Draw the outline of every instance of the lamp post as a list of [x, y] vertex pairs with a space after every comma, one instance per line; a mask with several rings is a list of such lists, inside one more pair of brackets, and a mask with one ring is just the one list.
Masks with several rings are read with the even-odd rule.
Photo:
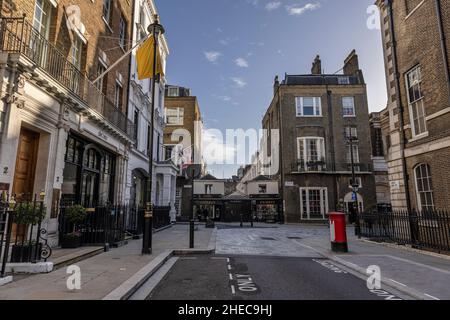
[[146, 209], [144, 217], [144, 230], [142, 254], [152, 254], [152, 240], [153, 218], [152, 188], [153, 168], [154, 129], [155, 107], [155, 96], [157, 64], [157, 54], [159, 38], [165, 31], [164, 27], [160, 24], [158, 15], [154, 15], [153, 23], [148, 28], [148, 32], [152, 34], [154, 38], [153, 55], [152, 83], [151, 100], [151, 112], [149, 142], [149, 177], [147, 181]]
[[355, 233], [359, 238], [360, 236], [360, 229], [359, 210], [358, 197], [357, 193], [359, 188], [359, 184], [356, 184], [355, 165], [354, 161], [353, 142], [357, 141], [358, 139], [357, 137], [353, 136], [353, 134], [350, 128], [350, 133], [347, 139], [349, 143], [350, 147], [351, 164], [352, 176], [352, 194], [353, 206], [356, 213], [355, 229]]
[[194, 207], [194, 182], [201, 174], [201, 170], [199, 169], [197, 173], [197, 166], [196, 164], [189, 166], [188, 173], [188, 177], [191, 179], [192, 183], [191, 195], [192, 199], [192, 209], [190, 214], [189, 233], [189, 248], [194, 248], [194, 230], [195, 226]]

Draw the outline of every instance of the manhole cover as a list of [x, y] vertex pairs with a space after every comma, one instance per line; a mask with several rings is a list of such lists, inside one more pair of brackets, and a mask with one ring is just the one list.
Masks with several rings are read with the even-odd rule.
[[295, 236], [290, 236], [292, 237], [286, 237], [289, 239], [296, 240], [300, 240], [303, 238]]
[[261, 237], [262, 240], [275, 241], [276, 239], [275, 238], [267, 237]]

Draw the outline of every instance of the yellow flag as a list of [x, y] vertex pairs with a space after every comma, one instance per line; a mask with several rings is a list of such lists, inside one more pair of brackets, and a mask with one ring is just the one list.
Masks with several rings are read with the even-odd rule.
[[[138, 78], [140, 80], [152, 78], [153, 73], [154, 53], [154, 37], [152, 36], [144, 42], [137, 51], [136, 58], [137, 62], [137, 66]], [[164, 75], [161, 56], [159, 49], [158, 48], [157, 55], [156, 74]]]

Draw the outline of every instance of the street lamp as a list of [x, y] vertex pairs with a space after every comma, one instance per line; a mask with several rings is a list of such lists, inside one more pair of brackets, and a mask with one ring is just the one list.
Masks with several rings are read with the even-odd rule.
[[157, 56], [159, 41], [159, 37], [165, 33], [164, 27], [160, 24], [158, 15], [154, 15], [153, 23], [148, 28], [148, 32], [153, 35], [154, 39], [153, 54], [153, 68], [152, 72], [151, 111], [149, 145], [149, 177], [147, 181], [146, 209], [144, 217], [144, 230], [142, 254], [152, 254], [152, 240], [153, 218], [152, 188], [153, 168], [154, 129], [155, 107], [155, 96], [157, 64]]

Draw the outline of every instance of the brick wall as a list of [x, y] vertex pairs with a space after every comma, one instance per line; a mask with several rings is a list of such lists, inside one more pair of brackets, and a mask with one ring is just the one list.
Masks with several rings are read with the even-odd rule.
[[[71, 59], [71, 39], [69, 31], [67, 27], [65, 10], [72, 5], [76, 5], [80, 8], [81, 14], [81, 22], [85, 25], [86, 31], [84, 35], [87, 40], [87, 44], [83, 46], [81, 69], [92, 81], [96, 78], [99, 61], [99, 56], [102, 51], [106, 53], [109, 66], [126, 53], [119, 45], [119, 26], [122, 15], [127, 22], [127, 46], [126, 50], [130, 49], [132, 24], [132, 0], [118, 0], [112, 1], [112, 17], [109, 27], [104, 21], [102, 17], [103, 7], [103, 1], [69, 0], [59, 0], [57, 8], [52, 7], [49, 37], [49, 41], [57, 46], [59, 50], [65, 54], [68, 59]], [[130, 59], [129, 57], [124, 60], [106, 76], [105, 80], [107, 84], [106, 94], [109, 100], [114, 101], [116, 80], [119, 72], [122, 77], [122, 85], [123, 89], [122, 102], [122, 110], [125, 114], [127, 104], [128, 90], [129, 68]], [[35, 1], [31, 0], [3, 0], [2, 13], [7, 15], [20, 16], [25, 12], [26, 18], [29, 22], [33, 21]]]
[[[390, 144], [388, 155], [389, 165], [389, 181], [394, 182], [400, 182], [400, 189], [396, 188], [391, 191], [394, 207], [400, 209], [406, 206], [404, 190], [402, 165], [400, 147], [399, 116], [398, 101], [404, 106], [404, 128], [407, 141], [406, 145], [407, 165], [409, 181], [409, 192], [413, 208], [417, 206], [414, 173], [413, 168], [420, 163], [428, 163], [431, 167], [434, 188], [435, 204], [438, 209], [445, 209], [450, 207], [450, 202], [447, 195], [448, 191], [446, 181], [450, 178], [448, 169], [450, 165], [448, 147], [450, 140], [450, 113], [447, 112], [450, 107], [450, 97], [438, 27], [436, 1], [393, 1], [394, 29], [397, 42], [397, 61], [400, 84], [400, 92], [395, 91], [394, 71], [392, 60], [392, 33], [389, 26], [386, 7], [378, 0], [378, 4], [382, 9], [382, 27], [383, 42], [386, 64], [387, 83], [389, 95], [389, 101], [387, 113], [389, 117], [389, 124], [385, 126], [384, 133]], [[413, 136], [405, 77], [408, 72], [417, 65], [421, 65], [422, 73], [422, 86], [427, 123], [428, 135], [416, 140]], [[450, 14], [449, 1], [443, 0], [441, 4], [444, 31], [446, 38], [447, 51], [450, 47]]]

